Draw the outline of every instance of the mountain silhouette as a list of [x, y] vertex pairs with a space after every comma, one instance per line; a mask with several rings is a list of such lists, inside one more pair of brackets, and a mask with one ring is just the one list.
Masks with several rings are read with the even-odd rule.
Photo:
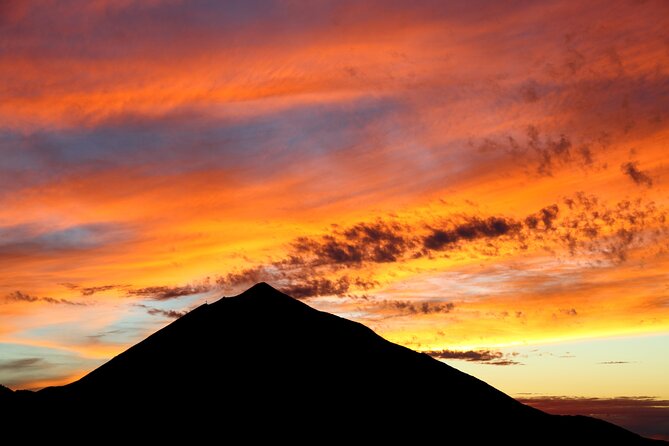
[[[428, 356], [387, 341], [363, 325], [315, 309], [280, 292], [262, 282], [238, 296], [223, 298], [212, 304], [201, 305], [77, 381], [64, 386], [46, 388], [34, 393], [0, 388], [0, 406], [7, 426], [29, 419], [34, 424], [49, 423], [61, 426], [76, 422], [108, 431], [130, 430], [159, 431], [164, 435], [172, 429], [210, 435], [244, 433], [248, 438], [267, 435], [277, 438], [309, 439], [316, 443], [335, 438], [411, 439], [419, 442], [435, 439], [447, 444], [546, 444], [659, 444], [601, 420], [579, 416], [554, 416], [526, 406], [481, 381]], [[161, 430], [145, 420], [160, 420]]]

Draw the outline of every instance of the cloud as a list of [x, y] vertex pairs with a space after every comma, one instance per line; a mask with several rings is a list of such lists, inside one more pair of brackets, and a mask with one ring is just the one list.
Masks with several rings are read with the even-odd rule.
[[117, 285], [114, 284], [110, 285], [105, 285], [89, 287], [85, 287], [81, 288], [81, 294], [85, 296], [89, 296], [99, 292], [102, 292], [111, 290], [123, 287], [123, 285]]
[[325, 235], [320, 238], [299, 237], [293, 244], [294, 253], [297, 258], [306, 255], [314, 265], [355, 265], [363, 262], [384, 263], [395, 262], [416, 244], [408, 234], [408, 226], [395, 222], [389, 222], [377, 221], [372, 223], [358, 223], [342, 230], [336, 230], [331, 234]]
[[621, 171], [626, 175], [636, 184], [640, 186], [652, 187], [653, 181], [649, 174], [643, 171], [638, 168], [638, 162], [628, 162], [621, 165]]
[[20, 291], [16, 291], [5, 296], [6, 301], [27, 302], [33, 303], [38, 302], [44, 302], [52, 304], [62, 304], [76, 306], [85, 306], [89, 304], [82, 302], [78, 302], [66, 299], [61, 298], [43, 297], [38, 297], [27, 294]]
[[[579, 143], [574, 143], [570, 137], [562, 133], [556, 135], [542, 134], [538, 126], [530, 124], [526, 127], [524, 132], [517, 134], [509, 134], [501, 136], [492, 136], [483, 138], [480, 142], [472, 144], [483, 154], [490, 154], [505, 155], [521, 166], [525, 167], [532, 176], [548, 177], [556, 174], [559, 169], [575, 166], [587, 171], [595, 167], [595, 161], [592, 144], [585, 139]], [[533, 98], [536, 87], [524, 90], [523, 96], [528, 100]]]
[[639, 397], [599, 398], [586, 398], [549, 396], [547, 397], [517, 398], [522, 402], [552, 414], [569, 415], [585, 415], [603, 419], [626, 428], [643, 436], [669, 440], [669, 401], [643, 396]]
[[423, 245], [426, 249], [435, 250], [441, 250], [445, 248], [451, 247], [461, 241], [470, 241], [483, 238], [494, 238], [517, 233], [520, 229], [520, 224], [512, 219], [507, 219], [499, 217], [490, 217], [486, 219], [482, 219], [477, 217], [472, 217], [468, 221], [455, 225], [449, 229], [432, 229], [430, 234], [423, 238]]
[[[309, 268], [313, 274], [320, 267], [338, 268], [343, 267], [361, 268], [364, 264], [404, 262], [422, 256], [431, 251], [458, 251], [469, 247], [485, 255], [495, 255], [497, 246], [508, 244], [524, 250], [530, 245], [554, 251], [565, 250], [571, 255], [577, 254], [600, 255], [608, 259], [624, 260], [628, 250], [644, 245], [649, 239], [663, 236], [648, 229], [663, 225], [667, 212], [650, 202], [623, 200], [610, 205], [594, 197], [580, 192], [564, 199], [566, 207], [563, 211], [556, 202], [520, 219], [504, 216], [491, 216], [463, 215], [439, 219], [418, 221], [411, 224], [401, 224], [391, 219], [367, 223], [358, 223], [345, 228], [336, 227], [326, 235], [298, 238], [292, 243], [284, 261], [273, 263], [272, 268]], [[248, 271], [262, 280], [273, 275], [266, 270], [259, 269]]]
[[155, 308], [148, 308], [147, 313], [151, 315], [157, 315], [162, 316], [173, 319], [177, 319], [187, 313], [183, 311], [171, 310], [166, 310]]
[[[44, 129], [28, 132], [0, 128], [0, 153], [5, 158], [0, 168], [0, 185], [3, 193], [57, 183], [66, 178], [78, 178], [119, 172], [127, 182], [124, 189], [139, 181], [127, 174], [139, 174], [144, 181], [152, 177], [185, 176], [194, 172], [213, 171], [233, 173], [237, 185], [257, 183], [258, 178], [268, 179], [290, 174], [304, 179], [306, 173], [288, 160], [298, 155], [303, 163], [317, 170], [319, 158], [374, 137], [375, 127], [399, 112], [403, 105], [388, 98], [361, 98], [345, 105], [338, 102], [314, 103], [297, 103], [280, 107], [258, 107], [254, 113], [241, 112], [236, 116], [222, 117], [217, 114], [190, 108], [173, 110], [147, 116], [128, 112], [64, 131], [60, 129]], [[256, 163], [259, 156], [273, 155], [273, 163]], [[301, 138], [296, 138], [294, 132], [297, 125], [301, 130]], [[343, 172], [334, 171], [328, 174], [345, 176]], [[351, 127], [350, 120], [359, 122], [359, 126]]]
[[[235, 289], [263, 281], [269, 282], [297, 298], [307, 298], [326, 295], [353, 296], [356, 291], [367, 291], [378, 286], [379, 282], [368, 275], [367, 268], [390, 263], [404, 264], [418, 258], [433, 260], [432, 253], [474, 252], [486, 256], [498, 256], [502, 247], [512, 250], [546, 250], [556, 255], [583, 256], [592, 262], [610, 261], [623, 262], [632, 249], [647, 246], [651, 240], [662, 239], [666, 212], [651, 202], [623, 200], [610, 204], [590, 195], [580, 192], [564, 199], [564, 206], [553, 203], [521, 218], [502, 216], [457, 215], [414, 220], [410, 223], [400, 223], [393, 217], [343, 226], [333, 225], [327, 234], [298, 237], [288, 244], [282, 256], [271, 261], [215, 277], [215, 286], [221, 289]], [[377, 307], [387, 309], [394, 305], [396, 310], [405, 305], [404, 311], [420, 314], [422, 310], [411, 303], [386, 303]], [[558, 310], [568, 316], [578, 316], [575, 307]], [[445, 312], [453, 308], [443, 307], [434, 311]], [[175, 294], [191, 292], [178, 289]], [[356, 272], [342, 274], [343, 270]], [[147, 289], [157, 293], [160, 289]]]
[[485, 363], [486, 364], [502, 366], [519, 365], [524, 365], [521, 362], [509, 359], [501, 359], [503, 360], [499, 360]]
[[[666, 238], [669, 233], [665, 223], [668, 217], [665, 209], [660, 207], [656, 203], [639, 198], [632, 200], [625, 199], [609, 204], [595, 196], [579, 192], [564, 200], [569, 210], [558, 223], [560, 231], [554, 234], [551, 240], [560, 247], [566, 248], [571, 255], [584, 254], [589, 255], [596, 261], [605, 260], [619, 262], [627, 261], [628, 253], [636, 248], [645, 247], [650, 253], [661, 251], [666, 243]], [[602, 259], [595, 259], [598, 255]]]
[[[342, 266], [347, 267], [358, 267], [366, 263], [392, 263], [422, 256], [426, 250], [454, 250], [460, 242], [472, 242], [482, 239], [491, 239], [518, 234], [522, 227], [521, 223], [511, 218], [493, 216], [484, 218], [476, 216], [464, 216], [459, 221], [421, 222], [411, 225], [391, 220], [386, 221], [380, 220], [370, 223], [361, 222], [344, 228], [335, 228], [328, 234], [318, 237], [299, 237], [292, 243], [287, 260], [292, 266], [307, 265], [311, 268], [326, 266], [337, 268]], [[427, 235], [419, 235], [427, 224], [429, 228]], [[544, 220], [550, 224], [549, 219], [554, 216], [544, 215]]]
[[336, 280], [322, 279], [309, 279], [293, 284], [281, 287], [281, 290], [285, 293], [293, 297], [300, 299], [317, 296], [334, 295], [342, 296], [348, 292], [350, 287], [350, 280], [345, 276]]
[[386, 308], [399, 311], [403, 315], [431, 314], [440, 313], [449, 313], [455, 309], [455, 304], [451, 302], [441, 303], [443, 302], [418, 301], [418, 302], [402, 300], [383, 300], [378, 303], [378, 307]]
[[128, 287], [128, 285], [121, 285], [115, 284], [95, 286], [87, 287], [83, 287], [79, 285], [71, 283], [61, 283], [61, 285], [71, 290], [78, 290], [82, 296], [90, 296], [100, 292], [110, 291], [111, 290]]
[[256, 267], [247, 268], [240, 271], [230, 272], [222, 276], [216, 277], [216, 284], [221, 287], [235, 287], [241, 285], [247, 285], [262, 282], [269, 282], [277, 279], [277, 271], [272, 271], [266, 266], [254, 266]]
[[359, 246], [364, 246], [366, 253], [365, 257], [376, 263], [396, 262], [406, 251], [414, 246], [414, 242], [408, 237], [406, 233], [408, 226], [395, 222], [386, 222], [378, 221], [373, 223], [359, 223], [348, 228], [343, 233], [345, 238]]
[[189, 284], [182, 286], [153, 286], [136, 289], [131, 289], [127, 291], [127, 295], [137, 297], [144, 297], [156, 300], [167, 300], [197, 294], [205, 293], [211, 291], [216, 288], [207, 280], [200, 283]]
[[530, 229], [535, 229], [540, 228], [543, 224], [543, 229], [547, 230], [554, 229], [553, 225], [558, 216], [559, 210], [559, 206], [555, 203], [540, 210], [538, 213], [527, 216], [524, 221], [526, 226]]
[[578, 315], [577, 311], [573, 308], [569, 309], [561, 309], [560, 312], [568, 316], [576, 316]]
[[486, 364], [503, 366], [512, 365], [522, 365], [522, 363], [505, 357], [503, 353], [499, 351], [487, 350], [470, 350], [466, 351], [448, 350], [433, 350], [421, 352], [438, 359], [450, 359], [463, 360], [471, 362], [478, 362]]
[[627, 361], [606, 361], [604, 362], [598, 362], [597, 364], [609, 365], [613, 365], [628, 364], [632, 362]]
[[557, 139], [548, 138], [543, 141], [540, 140], [538, 128], [529, 125], [527, 132], [528, 138], [528, 147], [534, 151], [538, 158], [537, 174], [551, 176], [555, 165], [558, 164], [565, 164], [570, 162], [572, 157], [571, 151], [572, 145], [571, 141], [564, 135], [560, 135]]
[[24, 224], [0, 227], [0, 256], [7, 256], [28, 255], [33, 256], [56, 255], [70, 251], [79, 251], [90, 250], [129, 239], [130, 231], [128, 227], [114, 223], [92, 223], [72, 226], [60, 229], [51, 229], [41, 225], [33, 224]]
[[26, 369], [40, 368], [44, 366], [44, 360], [41, 358], [24, 358], [7, 361], [0, 361], [0, 372], [13, 372], [22, 371]]
[[345, 275], [333, 278], [328, 277], [329, 273], [305, 264], [300, 260], [289, 257], [285, 260], [274, 262], [267, 266], [254, 267], [217, 277], [215, 281], [217, 287], [222, 290], [231, 289], [254, 284], [262, 281], [271, 283], [285, 293], [297, 299], [304, 299], [312, 297], [333, 295], [340, 296], [349, 295], [352, 291], [367, 290], [379, 285], [376, 281]]

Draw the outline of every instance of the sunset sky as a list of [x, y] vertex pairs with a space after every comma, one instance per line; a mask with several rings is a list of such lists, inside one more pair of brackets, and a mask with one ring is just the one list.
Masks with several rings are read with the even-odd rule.
[[432, 355], [514, 396], [615, 398], [669, 405], [669, 40], [669, 4], [665, 1], [342, 1], [13, 0], [0, 2], [0, 383], [15, 388], [36, 388], [76, 379], [190, 309], [265, 281], [317, 308], [365, 323], [390, 340]]

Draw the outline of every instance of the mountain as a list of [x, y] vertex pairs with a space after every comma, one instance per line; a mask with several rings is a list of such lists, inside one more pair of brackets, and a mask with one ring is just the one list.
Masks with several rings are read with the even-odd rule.
[[200, 306], [73, 383], [36, 392], [13, 392], [0, 388], [0, 404], [6, 425], [27, 420], [34, 424], [68, 425], [74, 421], [102, 432], [198, 432], [203, 435], [243, 434], [250, 438], [261, 436], [307, 440], [318, 443], [326, 440], [366, 438], [381, 440], [410, 439], [413, 443], [437, 440], [449, 444], [566, 444], [657, 444], [611, 424], [588, 417], [553, 416], [526, 406], [481, 381], [428, 356], [388, 342], [363, 325], [313, 309], [263, 283], [259, 283], [239, 296], [224, 298], [212, 304]]

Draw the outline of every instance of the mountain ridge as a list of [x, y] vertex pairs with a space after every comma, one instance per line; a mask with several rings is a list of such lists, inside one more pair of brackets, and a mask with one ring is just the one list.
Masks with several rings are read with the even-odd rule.
[[603, 421], [584, 417], [564, 417], [549, 415], [519, 402], [482, 381], [421, 353], [387, 341], [362, 324], [314, 309], [264, 283], [259, 283], [238, 296], [224, 297], [211, 304], [203, 304], [130, 348], [75, 382], [63, 386], [46, 388], [34, 393], [13, 392], [10, 397], [0, 391], [0, 403], [4, 398], [14, 410], [9, 417], [31, 414], [45, 419], [65, 410], [86, 420], [93, 413], [113, 414], [112, 407], [124, 407], [124, 415], [140, 418], [146, 415], [165, 417], [180, 413], [182, 423], [199, 426], [201, 420], [228, 420], [228, 429], [235, 429], [245, 414], [253, 413], [257, 424], [279, 428], [292, 425], [297, 414], [304, 423], [303, 432], [330, 430], [334, 421], [348, 420], [341, 430], [377, 436], [411, 435], [429, 439], [430, 432], [448, 432], [450, 438], [490, 442], [511, 440], [518, 444], [557, 444], [577, 438], [586, 442], [617, 441], [621, 444], [659, 444]]

